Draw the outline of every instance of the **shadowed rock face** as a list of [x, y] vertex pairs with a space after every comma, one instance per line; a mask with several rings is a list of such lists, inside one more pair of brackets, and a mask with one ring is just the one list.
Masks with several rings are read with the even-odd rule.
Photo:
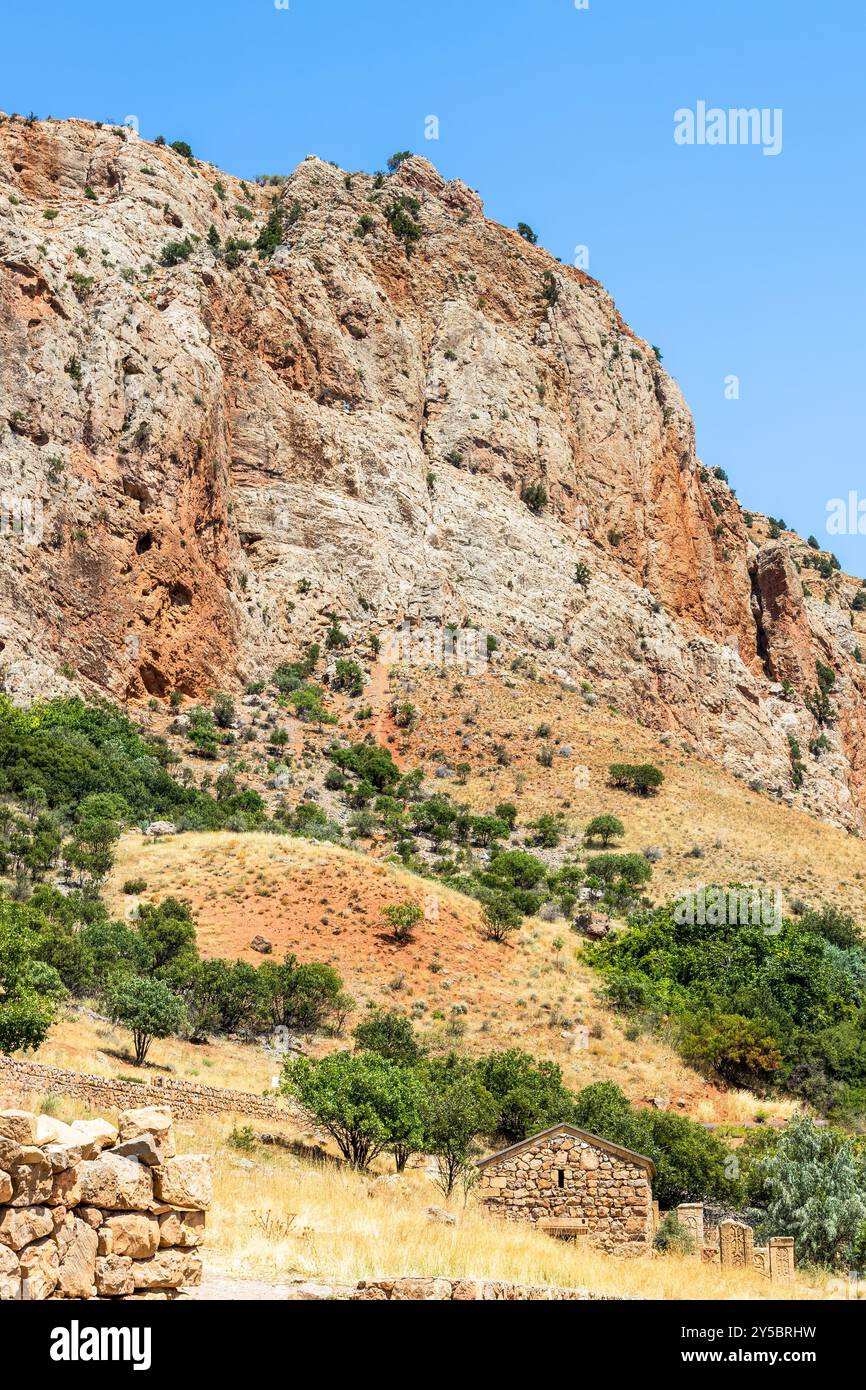
[[[828, 819], [858, 827], [866, 801], [861, 674], [849, 609], [854, 581], [812, 577], [807, 598], [792, 561], [796, 537], [763, 546], [728, 488], [699, 468], [689, 411], [650, 347], [630, 331], [599, 284], [485, 218], [477, 194], [414, 157], [382, 184], [308, 157], [278, 190], [260, 189], [125, 134], [83, 122], [35, 123], [4, 119], [0, 137], [0, 483], [41, 510], [41, 539], [0, 542], [0, 654], [6, 687], [24, 698], [74, 687], [124, 700], [203, 691], [265, 673], [321, 631], [331, 609], [354, 639], [405, 619], [476, 624], [497, 636], [505, 661], [522, 651], [568, 680], [585, 680], [627, 714], [684, 738], [734, 771], [791, 796], [789, 733], [807, 750], [817, 729], [802, 699], [813, 688], [816, 657], [837, 671], [832, 748], [811, 764], [798, 801]], [[249, 250], [227, 259], [207, 245], [208, 232], [253, 241], [277, 198], [283, 243], [268, 260]], [[395, 211], [423, 229], [409, 256]], [[165, 243], [188, 240], [191, 254], [164, 266]], [[578, 561], [591, 571], [588, 589], [573, 582]], [[536, 485], [547, 495], [539, 512], [526, 503]]]

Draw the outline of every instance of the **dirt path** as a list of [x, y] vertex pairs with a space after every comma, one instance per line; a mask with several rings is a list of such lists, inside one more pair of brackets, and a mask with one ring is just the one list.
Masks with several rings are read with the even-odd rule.
[[278, 1301], [287, 1299], [293, 1286], [286, 1283], [273, 1283], [256, 1280], [241, 1279], [205, 1270], [201, 1285], [184, 1291], [182, 1298], [200, 1301]]

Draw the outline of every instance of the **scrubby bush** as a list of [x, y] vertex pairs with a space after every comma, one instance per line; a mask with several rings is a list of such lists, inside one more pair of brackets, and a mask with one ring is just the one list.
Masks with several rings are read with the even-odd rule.
[[367, 1016], [354, 1030], [353, 1035], [359, 1048], [377, 1054], [402, 1065], [415, 1065], [420, 1061], [425, 1051], [417, 1039], [411, 1019], [401, 1013], [379, 1009], [372, 1009]]
[[665, 779], [661, 770], [650, 764], [633, 765], [621, 764], [614, 764], [609, 766], [609, 777], [612, 785], [644, 796], [656, 791]]

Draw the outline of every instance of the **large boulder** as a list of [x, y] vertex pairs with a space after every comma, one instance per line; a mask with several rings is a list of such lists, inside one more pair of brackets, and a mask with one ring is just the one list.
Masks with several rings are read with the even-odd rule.
[[189, 1211], [169, 1210], [158, 1215], [160, 1247], [194, 1247], [203, 1243], [205, 1230], [205, 1215], [203, 1211]]
[[9, 1207], [0, 1210], [0, 1246], [5, 1245], [17, 1252], [30, 1243], [51, 1234], [54, 1225], [51, 1211], [45, 1206], [19, 1208]]
[[0, 1245], [0, 1301], [17, 1300], [21, 1298], [21, 1281], [18, 1255], [5, 1245]]
[[121, 1143], [126, 1143], [142, 1137], [152, 1136], [162, 1150], [165, 1159], [174, 1158], [176, 1151], [171, 1109], [166, 1106], [148, 1106], [122, 1111], [118, 1118], [118, 1136]]
[[98, 1294], [108, 1298], [132, 1294], [135, 1288], [133, 1277], [133, 1260], [128, 1257], [111, 1254], [106, 1256], [97, 1256], [95, 1263], [95, 1283]]
[[153, 1170], [154, 1195], [158, 1201], [170, 1206], [183, 1209], [205, 1211], [210, 1208], [213, 1198], [213, 1185], [212, 1162], [210, 1155], [183, 1155], [171, 1159], [162, 1166]]
[[163, 1250], [151, 1259], [134, 1261], [132, 1273], [136, 1290], [173, 1289], [188, 1285], [197, 1285], [201, 1282], [202, 1262], [198, 1254], [182, 1250]]
[[95, 1264], [97, 1256], [97, 1234], [89, 1225], [80, 1219], [74, 1217], [70, 1236], [61, 1252], [57, 1278], [56, 1294], [67, 1298], [84, 1299], [92, 1297], [95, 1282]]
[[68, 1208], [77, 1206], [81, 1199], [81, 1189], [80, 1170], [72, 1167], [52, 1174], [52, 1183], [49, 1196], [45, 1199], [47, 1204], [53, 1206], [61, 1205]]
[[10, 1205], [14, 1207], [23, 1207], [48, 1203], [52, 1195], [54, 1174], [49, 1163], [40, 1152], [41, 1162], [38, 1166], [30, 1163], [17, 1165], [11, 1173], [13, 1192]]
[[105, 1120], [97, 1118], [89, 1120], [77, 1120], [73, 1122], [71, 1128], [75, 1134], [75, 1142], [84, 1145], [86, 1151], [84, 1156], [89, 1159], [96, 1158], [100, 1152], [116, 1143], [118, 1138], [118, 1131], [116, 1127]]
[[158, 838], [165, 836], [172, 836], [177, 834], [177, 828], [175, 824], [171, 822], [163, 820], [150, 823], [146, 828], [144, 833], [148, 836]]
[[73, 1145], [56, 1144], [52, 1143], [46, 1144], [42, 1151], [55, 1173], [60, 1173], [76, 1166], [84, 1159], [98, 1156], [89, 1144], [83, 1144], [79, 1142]]
[[129, 1158], [109, 1152], [102, 1152], [98, 1158], [85, 1161], [80, 1165], [81, 1189], [81, 1201], [85, 1204], [111, 1210], [148, 1209], [153, 1197], [153, 1185], [150, 1169]]
[[81, 1141], [72, 1126], [49, 1115], [41, 1114], [36, 1117], [36, 1125], [35, 1142], [39, 1145], [75, 1145]]
[[0, 1171], [10, 1172], [15, 1165], [20, 1162], [20, 1158], [22, 1146], [18, 1142], [6, 1137], [0, 1137]]
[[138, 1137], [116, 1145], [112, 1151], [117, 1155], [134, 1160], [148, 1167], [154, 1167], [162, 1165], [166, 1160], [167, 1156], [155, 1136], [151, 1134], [143, 1134]]
[[59, 1255], [57, 1243], [53, 1238], [44, 1237], [24, 1247], [19, 1255], [21, 1272], [24, 1285], [21, 1296], [35, 1301], [47, 1299], [54, 1291], [57, 1285], [59, 1274]]
[[37, 1118], [35, 1114], [22, 1110], [10, 1109], [0, 1111], [0, 1139], [8, 1139], [18, 1144], [27, 1145], [37, 1143], [36, 1134]]
[[124, 1212], [106, 1217], [99, 1231], [99, 1255], [113, 1254], [129, 1256], [134, 1259], [146, 1259], [154, 1255], [160, 1246], [160, 1226], [156, 1218], [142, 1212]]

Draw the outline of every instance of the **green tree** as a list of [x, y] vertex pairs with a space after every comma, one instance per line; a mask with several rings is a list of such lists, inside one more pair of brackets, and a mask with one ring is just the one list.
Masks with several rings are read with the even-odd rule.
[[485, 924], [485, 932], [488, 939], [502, 943], [521, 926], [523, 914], [504, 892], [493, 892], [486, 900], [483, 907], [483, 916]]
[[584, 831], [584, 839], [588, 842], [599, 840], [606, 848], [613, 839], [622, 837], [625, 833], [625, 828], [622, 822], [615, 816], [611, 814], [602, 814], [591, 819]]
[[192, 959], [197, 957], [195, 920], [189, 907], [173, 897], [168, 897], [158, 904], [140, 904], [137, 927], [138, 933], [148, 952], [153, 970], [158, 971], [170, 965], [180, 957]]
[[404, 1014], [375, 1008], [354, 1030], [353, 1035], [359, 1048], [372, 1052], [403, 1065], [416, 1065], [424, 1055], [424, 1050], [417, 1038], [411, 1019]]
[[37, 959], [36, 953], [39, 946], [38, 919], [31, 909], [19, 904], [0, 901], [0, 1051], [9, 1053], [37, 1048], [44, 1039], [54, 1019], [60, 981], [56, 971]]
[[866, 1170], [863, 1157], [854, 1141], [832, 1130], [819, 1128], [809, 1117], [795, 1117], [787, 1127], [774, 1151], [760, 1164], [767, 1204], [766, 1230], [769, 1235], [793, 1235], [799, 1261], [848, 1268], [855, 1255], [855, 1243], [866, 1218]]
[[215, 759], [219, 748], [219, 743], [211, 711], [200, 708], [190, 711], [189, 718], [188, 739], [192, 746], [201, 757], [211, 760]]
[[403, 162], [407, 159], [412, 157], [412, 152], [409, 150], [403, 150], [395, 153], [388, 159], [387, 164], [388, 169], [391, 174], [395, 173]]
[[96, 895], [99, 886], [110, 873], [114, 863], [113, 847], [121, 835], [120, 821], [98, 814], [104, 807], [93, 802], [101, 802], [104, 798], [86, 798], [82, 805], [85, 809], [64, 851], [66, 862], [73, 868], [78, 870], [81, 883], [86, 892]]
[[178, 1034], [184, 1026], [185, 1014], [182, 1001], [163, 981], [154, 978], [130, 977], [116, 983], [108, 999], [111, 1020], [131, 1030], [133, 1037], [135, 1066], [143, 1065], [153, 1040]]
[[468, 1063], [462, 1063], [454, 1056], [431, 1063], [427, 1076], [427, 1095], [424, 1148], [437, 1159], [438, 1181], [446, 1198], [450, 1196], [458, 1179], [472, 1175], [472, 1161], [479, 1148], [478, 1140], [481, 1135], [492, 1133], [497, 1123], [498, 1105]]
[[330, 1017], [342, 990], [342, 979], [331, 966], [315, 962], [300, 964], [294, 954], [287, 954], [283, 962], [265, 961], [258, 969], [258, 979], [265, 1015], [273, 1025], [308, 1033], [321, 1029]]
[[424, 919], [423, 908], [408, 900], [404, 903], [388, 905], [384, 908], [383, 915], [391, 930], [394, 940], [401, 945], [405, 945], [412, 939], [415, 927]]
[[372, 1052], [349, 1053], [340, 1051], [316, 1061], [305, 1058], [285, 1062], [280, 1089], [294, 1097], [334, 1139], [347, 1162], [353, 1167], [364, 1171], [377, 1155], [391, 1147], [398, 1163], [422, 1145], [424, 1092], [419, 1076], [413, 1069], [401, 1066]]
[[516, 1142], [534, 1133], [572, 1119], [574, 1103], [572, 1095], [563, 1083], [560, 1067], [550, 1060], [537, 1061], [529, 1054], [518, 1049], [510, 1049], [502, 1052], [489, 1054], [477, 1061], [476, 1076], [495, 1101], [498, 1111], [496, 1128], [508, 1142]]
[[782, 1064], [783, 1056], [769, 1024], [763, 1020], [747, 1018], [741, 1015], [717, 1013], [703, 1016], [686, 1015], [680, 1027], [679, 1047], [684, 1057], [694, 1065], [713, 1071], [732, 1084], [746, 1086], [769, 1081]]

